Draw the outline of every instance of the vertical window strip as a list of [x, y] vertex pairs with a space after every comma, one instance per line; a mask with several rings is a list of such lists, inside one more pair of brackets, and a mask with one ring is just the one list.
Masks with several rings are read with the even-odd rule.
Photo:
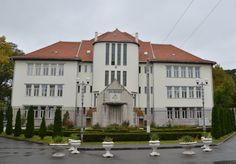
[[105, 64], [108, 65], [109, 65], [109, 52], [110, 44], [108, 43], [106, 43], [106, 50], [105, 54], [106, 52]]
[[125, 44], [127, 43], [123, 44], [123, 65], [127, 65], [127, 44]]
[[117, 71], [117, 80], [120, 84], [121, 82], [121, 72], [119, 71]]
[[111, 61], [111, 65], [115, 65], [115, 43], [112, 43], [112, 54]]
[[123, 71], [123, 86], [127, 86], [127, 71]]
[[115, 79], [115, 71], [111, 71], [111, 84]]
[[105, 71], [105, 86], [108, 86], [109, 82], [109, 71]]
[[117, 52], [117, 65], [121, 65], [121, 45], [122, 44], [118, 43]]

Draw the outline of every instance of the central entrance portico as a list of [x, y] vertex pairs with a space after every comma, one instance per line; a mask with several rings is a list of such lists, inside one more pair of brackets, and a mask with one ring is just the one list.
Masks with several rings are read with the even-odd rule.
[[131, 94], [121, 85], [118, 83], [119, 82], [115, 80], [99, 94], [97, 98], [97, 109], [95, 113], [94, 114], [93, 124], [99, 123], [98, 124], [104, 127], [111, 124], [117, 124], [121, 125], [124, 122], [129, 122], [130, 125], [133, 125], [133, 122], [129, 120], [133, 120], [133, 114], [134, 116], [133, 109], [133, 98]]

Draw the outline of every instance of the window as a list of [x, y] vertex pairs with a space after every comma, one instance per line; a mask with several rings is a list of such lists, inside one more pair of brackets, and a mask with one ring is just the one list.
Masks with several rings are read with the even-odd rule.
[[182, 78], [186, 78], [186, 67], [183, 67], [182, 65], [181, 70], [181, 76]]
[[147, 87], [145, 85], [144, 89], [144, 93], [147, 94]]
[[47, 115], [49, 119], [53, 118], [53, 114], [54, 108], [53, 106], [50, 106], [48, 110], [48, 115]]
[[195, 76], [196, 78], [200, 78], [200, 67], [195, 67]]
[[147, 108], [145, 108], [144, 111], [145, 115], [147, 115]]
[[34, 109], [34, 117], [37, 118], [38, 118], [38, 109]]
[[187, 87], [183, 86], [182, 89], [182, 98], [187, 98]]
[[175, 118], [179, 119], [180, 117], [180, 112], [179, 108], [175, 108]]
[[139, 73], [141, 73], [141, 66], [139, 66]]
[[112, 54], [111, 61], [111, 65], [115, 65], [115, 43], [112, 43]]
[[40, 75], [41, 71], [41, 64], [35, 64], [35, 75], [38, 76]]
[[153, 71], [153, 67], [151, 66], [150, 66], [150, 71], [151, 75]]
[[105, 71], [105, 85], [106, 87], [109, 83], [109, 71]]
[[168, 119], [172, 119], [173, 117], [173, 115], [172, 108], [167, 108], [167, 117]]
[[153, 93], [153, 87], [150, 87], [150, 91], [152, 95]]
[[63, 76], [64, 74], [64, 64], [58, 64], [59, 74], [59, 76]]
[[175, 98], [179, 98], [180, 97], [179, 90], [180, 87], [174, 87], [174, 92]]
[[201, 108], [197, 108], [197, 118], [202, 118], [202, 112]]
[[51, 64], [51, 76], [56, 76], [56, 69], [57, 65], [55, 64]]
[[43, 64], [43, 74], [44, 76], [48, 76], [49, 74], [49, 64]]
[[42, 119], [43, 117], [44, 115], [45, 117], [45, 111], [46, 107], [45, 106], [41, 106], [40, 115]]
[[194, 108], [190, 108], [190, 118], [195, 118], [195, 112]]
[[78, 72], [81, 72], [81, 65], [78, 65]]
[[121, 72], [119, 71], [117, 71], [117, 80], [120, 84], [121, 82]]
[[57, 96], [62, 97], [63, 95], [63, 85], [57, 85]]
[[139, 94], [141, 94], [141, 87], [139, 85]]
[[117, 65], [121, 65], [121, 45], [122, 44], [118, 43], [117, 56]]
[[194, 87], [189, 87], [189, 98], [194, 98]]
[[178, 66], [174, 66], [174, 77], [177, 78], [179, 77], [179, 73]]
[[172, 98], [172, 88], [173, 87], [169, 86], [167, 88], [167, 98]]
[[182, 118], [185, 118], [186, 120], [187, 116], [187, 108], [182, 108]]
[[105, 54], [106, 52], [105, 64], [108, 65], [109, 65], [109, 43], [106, 43], [106, 50]]
[[201, 87], [196, 87], [196, 98], [201, 98]]
[[32, 85], [30, 84], [26, 84], [26, 96], [31, 96], [31, 89]]
[[111, 71], [111, 84], [115, 79], [115, 71]]
[[127, 71], [123, 71], [123, 85], [126, 86], [127, 86]]
[[171, 77], [171, 66], [166, 66], [166, 77]]
[[55, 85], [50, 85], [50, 96], [55, 96]]
[[87, 65], [84, 65], [84, 72], [87, 72]]
[[82, 91], [84, 93], [86, 93], [86, 87], [85, 85]]
[[27, 75], [31, 76], [32, 74], [33, 76], [33, 66], [35, 66], [31, 63], [30, 62], [27, 66]]
[[127, 44], [124, 44], [123, 47], [123, 65], [127, 65]]
[[76, 92], [80, 93], [80, 86], [77, 87], [78, 91]]
[[188, 67], [188, 76], [189, 78], [193, 78], [193, 67]]
[[92, 93], [92, 86], [90, 86], [90, 93]]
[[42, 84], [42, 96], [47, 96], [47, 85], [46, 84]]
[[34, 85], [34, 96], [39, 96], [39, 85]]

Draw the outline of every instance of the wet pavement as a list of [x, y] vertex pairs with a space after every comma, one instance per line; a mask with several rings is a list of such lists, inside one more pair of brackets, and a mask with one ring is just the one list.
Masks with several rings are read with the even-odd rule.
[[149, 154], [152, 150], [113, 150], [112, 153], [116, 156], [112, 159], [106, 159], [102, 157], [103, 151], [83, 151], [79, 154], [70, 154], [66, 150], [66, 156], [62, 158], [52, 158], [52, 150], [49, 146], [45, 145], [36, 144], [20, 141], [11, 140], [11, 139], [0, 138], [0, 164], [121, 164], [161, 164], [236, 164], [236, 135], [226, 142], [218, 146], [214, 146], [213, 152], [204, 153], [200, 148], [196, 148], [192, 149], [197, 153], [193, 156], [186, 156], [182, 155], [183, 149], [158, 149], [162, 156], [158, 157], [150, 157]]

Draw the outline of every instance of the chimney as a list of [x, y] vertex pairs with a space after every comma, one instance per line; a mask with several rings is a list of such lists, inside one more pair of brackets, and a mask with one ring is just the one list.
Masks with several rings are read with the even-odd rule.
[[98, 32], [95, 32], [95, 43], [98, 39]]
[[135, 35], [135, 40], [138, 44], [138, 32], [136, 32]]

